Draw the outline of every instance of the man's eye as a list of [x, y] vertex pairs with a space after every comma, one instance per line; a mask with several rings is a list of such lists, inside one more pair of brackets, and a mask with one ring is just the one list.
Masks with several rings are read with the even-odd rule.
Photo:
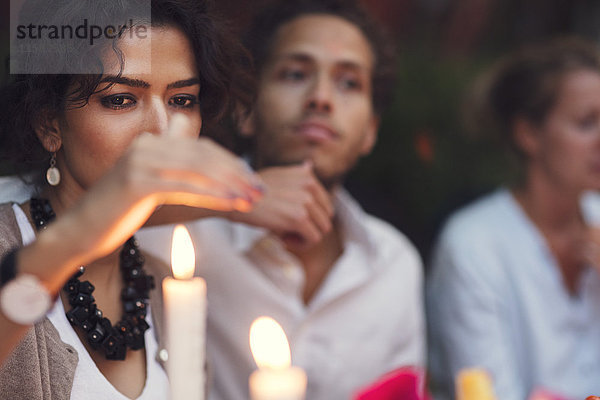
[[303, 71], [299, 70], [284, 70], [280, 75], [282, 79], [292, 81], [298, 81], [303, 80], [306, 76], [306, 75]]
[[125, 108], [130, 107], [136, 104], [136, 100], [130, 95], [116, 94], [118, 95], [113, 95], [107, 96], [101, 99], [101, 104], [105, 107], [117, 110]]
[[340, 86], [342, 89], [349, 90], [358, 90], [362, 88], [362, 84], [359, 79], [349, 78], [344, 78], [340, 80]]
[[190, 108], [195, 107], [193, 106], [197, 104], [197, 99], [195, 96], [187, 95], [180, 95], [172, 97], [169, 101], [169, 104], [176, 107], [181, 108]]
[[578, 123], [579, 128], [587, 131], [596, 129], [598, 125], [598, 119], [595, 115], [591, 115], [579, 120]]

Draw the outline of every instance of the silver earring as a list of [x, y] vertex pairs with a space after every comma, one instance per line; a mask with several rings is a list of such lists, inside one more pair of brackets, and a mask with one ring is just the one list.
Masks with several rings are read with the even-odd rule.
[[51, 157], [50, 162], [50, 166], [47, 171], [46, 174], [46, 179], [48, 183], [52, 186], [57, 186], [60, 182], [61, 178], [59, 169], [55, 166], [56, 164], [56, 152], [54, 152]]

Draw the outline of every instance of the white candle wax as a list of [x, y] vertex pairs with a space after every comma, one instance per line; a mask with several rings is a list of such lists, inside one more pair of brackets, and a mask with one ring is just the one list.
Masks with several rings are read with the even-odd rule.
[[167, 354], [167, 372], [170, 384], [170, 400], [205, 400], [205, 380], [206, 312], [206, 284], [203, 278], [193, 276], [195, 265], [195, 257], [193, 245], [191, 238], [184, 226], [180, 225], [174, 229], [171, 259], [174, 278], [164, 278], [163, 285], [164, 312]]
[[250, 377], [249, 382], [250, 395], [252, 400], [303, 400], [305, 395], [305, 390], [307, 383], [307, 378], [305, 373], [301, 368], [292, 366], [279, 369], [265, 368], [261, 368], [253, 372]]
[[169, 278], [163, 279], [163, 285], [166, 331], [166, 344], [168, 353], [167, 368], [171, 391], [171, 400], [204, 400], [205, 376], [204, 367], [205, 359], [206, 305], [206, 285], [204, 279], [196, 277], [188, 280]]

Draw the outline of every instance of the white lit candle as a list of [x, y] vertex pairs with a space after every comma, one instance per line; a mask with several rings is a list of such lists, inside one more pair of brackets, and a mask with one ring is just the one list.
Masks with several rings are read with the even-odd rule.
[[304, 399], [306, 389], [307, 379], [305, 372], [301, 368], [291, 366], [291, 357], [289, 345], [284, 331], [276, 321], [269, 317], [260, 317], [254, 321], [250, 329], [250, 345], [253, 356], [259, 369], [251, 374], [249, 381], [249, 387], [252, 400], [300, 400]]
[[206, 284], [203, 278], [193, 277], [195, 265], [195, 257], [193, 245], [189, 233], [183, 225], [177, 225], [174, 230], [171, 255], [173, 278], [168, 277], [163, 280], [163, 289], [167, 355], [167, 372], [169, 377], [171, 400], [204, 400], [205, 378], [204, 365], [205, 361], [206, 307]]

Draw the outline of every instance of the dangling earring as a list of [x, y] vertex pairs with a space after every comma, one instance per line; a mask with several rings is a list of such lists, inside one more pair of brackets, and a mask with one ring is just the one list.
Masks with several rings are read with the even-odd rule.
[[56, 164], [56, 152], [54, 152], [51, 157], [50, 162], [50, 166], [47, 171], [46, 174], [46, 178], [48, 183], [52, 186], [57, 186], [60, 182], [61, 178], [59, 169], [55, 166]]

